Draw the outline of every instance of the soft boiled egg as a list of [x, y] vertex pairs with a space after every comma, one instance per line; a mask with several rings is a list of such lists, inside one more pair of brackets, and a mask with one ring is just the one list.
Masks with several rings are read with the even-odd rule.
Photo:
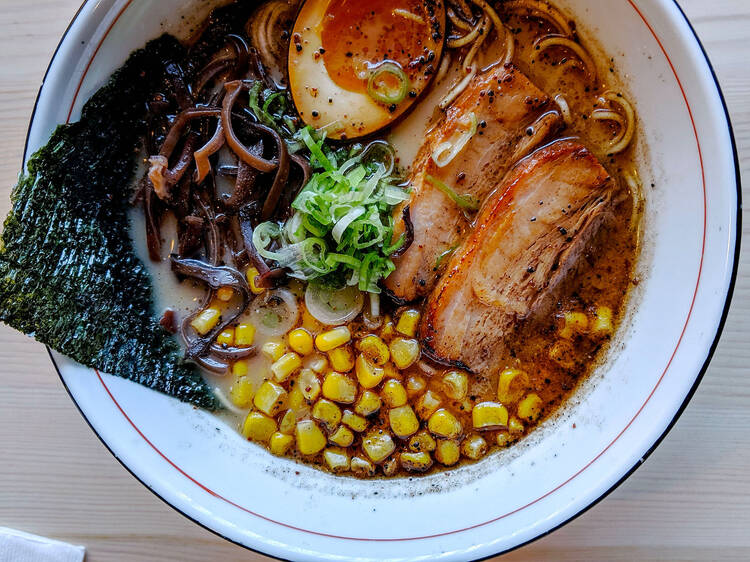
[[445, 35], [445, 0], [305, 0], [296, 19], [290, 43], [289, 60], [289, 83], [294, 102], [303, 121], [316, 128], [325, 127], [330, 138], [351, 139], [368, 135], [390, 124], [409, 109], [429, 84], [440, 63]]

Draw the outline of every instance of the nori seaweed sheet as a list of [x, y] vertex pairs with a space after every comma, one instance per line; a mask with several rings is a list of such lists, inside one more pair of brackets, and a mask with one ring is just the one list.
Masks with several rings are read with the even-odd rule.
[[192, 363], [184, 362], [178, 342], [160, 326], [154, 312], [151, 280], [143, 263], [136, 255], [128, 233], [128, 218], [135, 162], [144, 132], [148, 97], [164, 86], [164, 68], [169, 61], [182, 61], [186, 55], [185, 49], [175, 38], [165, 35], [135, 53], [86, 104], [79, 122], [58, 127], [46, 146], [32, 156], [12, 195], [13, 207], [5, 222], [0, 249], [0, 320], [84, 365], [117, 375], [210, 410], [221, 406]]

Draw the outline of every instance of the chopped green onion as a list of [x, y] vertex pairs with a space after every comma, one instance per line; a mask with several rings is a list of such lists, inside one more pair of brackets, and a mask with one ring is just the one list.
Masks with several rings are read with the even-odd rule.
[[300, 130], [296, 137], [309, 149], [314, 173], [292, 203], [294, 212], [282, 228], [274, 223], [263, 223], [255, 229], [253, 241], [261, 256], [291, 270], [291, 276], [304, 280], [316, 280], [334, 287], [357, 286], [363, 291], [380, 293], [379, 282], [396, 269], [389, 256], [405, 243], [404, 236], [394, 243], [392, 211], [395, 206], [408, 198], [408, 194], [390, 174], [393, 167], [392, 149], [385, 142], [377, 151], [358, 147], [333, 149], [319, 132], [307, 127]]
[[278, 100], [281, 107], [282, 113], [286, 108], [286, 98], [284, 92], [275, 92], [270, 95], [266, 98], [262, 108], [262, 112], [267, 116], [273, 116], [269, 110], [270, 107], [274, 101]]
[[[467, 116], [469, 120], [468, 126], [468, 130], [462, 131], [457, 139], [452, 139], [448, 141], [438, 144], [432, 154], [432, 158], [436, 165], [441, 168], [449, 164], [464, 148], [469, 141], [477, 133], [478, 122], [475, 113], [471, 112]], [[464, 119], [460, 123], [465, 124]]]
[[332, 164], [322, 151], [321, 146], [323, 141], [315, 141], [312, 137], [309, 126], [299, 130], [300, 137], [305, 144], [312, 155], [323, 168], [328, 171], [333, 171], [334, 169]]
[[479, 209], [480, 203], [479, 199], [473, 195], [467, 194], [460, 195], [453, 189], [441, 181], [427, 173], [426, 179], [432, 183], [432, 184], [445, 194], [462, 209], [470, 211], [476, 211]]
[[[401, 103], [406, 97], [410, 87], [410, 80], [402, 68], [397, 64], [391, 61], [386, 61], [371, 69], [367, 85], [367, 91], [371, 98], [376, 101], [388, 105]], [[398, 82], [398, 88], [388, 91], [384, 91], [382, 81], [378, 79], [385, 74], [389, 74], [395, 77]]]
[[438, 269], [444, 260], [450, 257], [455, 251], [458, 247], [458, 244], [455, 244], [447, 249], [438, 256], [435, 263], [434, 269]]
[[355, 220], [365, 213], [365, 208], [360, 206], [352, 209], [341, 219], [336, 224], [332, 231], [332, 236], [337, 243], [340, 243], [344, 232], [351, 224]]

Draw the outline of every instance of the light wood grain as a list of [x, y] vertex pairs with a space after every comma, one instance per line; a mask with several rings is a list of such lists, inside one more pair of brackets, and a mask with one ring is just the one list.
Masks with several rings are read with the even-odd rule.
[[[604, 501], [556, 533], [508, 555], [508, 560], [740, 560], [750, 558], [750, 357], [750, 248], [745, 246], [733, 305], [722, 340], [707, 375], [680, 421], [642, 468]], [[220, 539], [179, 515], [144, 488], [113, 459], [82, 419], [65, 392], [42, 346], [0, 325], [0, 443], [0, 524], [88, 546], [89, 562], [149, 560], [251, 560], [264, 558]], [[64, 29], [78, 7], [78, 0], [2, 0], [0, 7], [0, 121], [3, 133], [0, 143], [0, 215], [5, 216], [9, 207], [8, 195], [19, 171], [28, 119], [47, 64]], [[746, 182], [750, 186], [750, 5], [749, 0], [680, 1], [702, 39], [719, 75], [732, 116]], [[750, 221], [745, 217], [744, 234], [750, 229]]]

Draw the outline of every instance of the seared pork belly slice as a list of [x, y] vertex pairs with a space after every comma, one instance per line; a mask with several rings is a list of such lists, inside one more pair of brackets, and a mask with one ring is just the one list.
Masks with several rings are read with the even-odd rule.
[[482, 209], [473, 232], [451, 258], [445, 273], [428, 299], [420, 328], [420, 337], [426, 349], [442, 359], [463, 364], [475, 372], [494, 369], [503, 348], [504, 338], [523, 320], [549, 307], [562, 280], [574, 270], [602, 226], [613, 218], [616, 207], [623, 199], [623, 192], [597, 160], [584, 146], [564, 139], [542, 148], [517, 165]]
[[[476, 77], [436, 125], [429, 131], [412, 168], [411, 179], [412, 198], [394, 211], [395, 231], [398, 236], [404, 229], [402, 214], [403, 207], [409, 205], [411, 220], [414, 226], [414, 240], [410, 248], [396, 261], [396, 271], [386, 279], [386, 287], [399, 298], [409, 301], [428, 294], [435, 284], [438, 272], [438, 258], [462, 240], [471, 226], [464, 213], [451, 198], [433, 184], [426, 176], [432, 176], [461, 194], [472, 195], [481, 203], [498, 184], [511, 166], [538, 146], [561, 126], [561, 121], [549, 98], [513, 66], [499, 66]], [[477, 131], [459, 153], [442, 168], [433, 160], [433, 151], [445, 143], [456, 143], [470, 126], [473, 119], [477, 124]]]

